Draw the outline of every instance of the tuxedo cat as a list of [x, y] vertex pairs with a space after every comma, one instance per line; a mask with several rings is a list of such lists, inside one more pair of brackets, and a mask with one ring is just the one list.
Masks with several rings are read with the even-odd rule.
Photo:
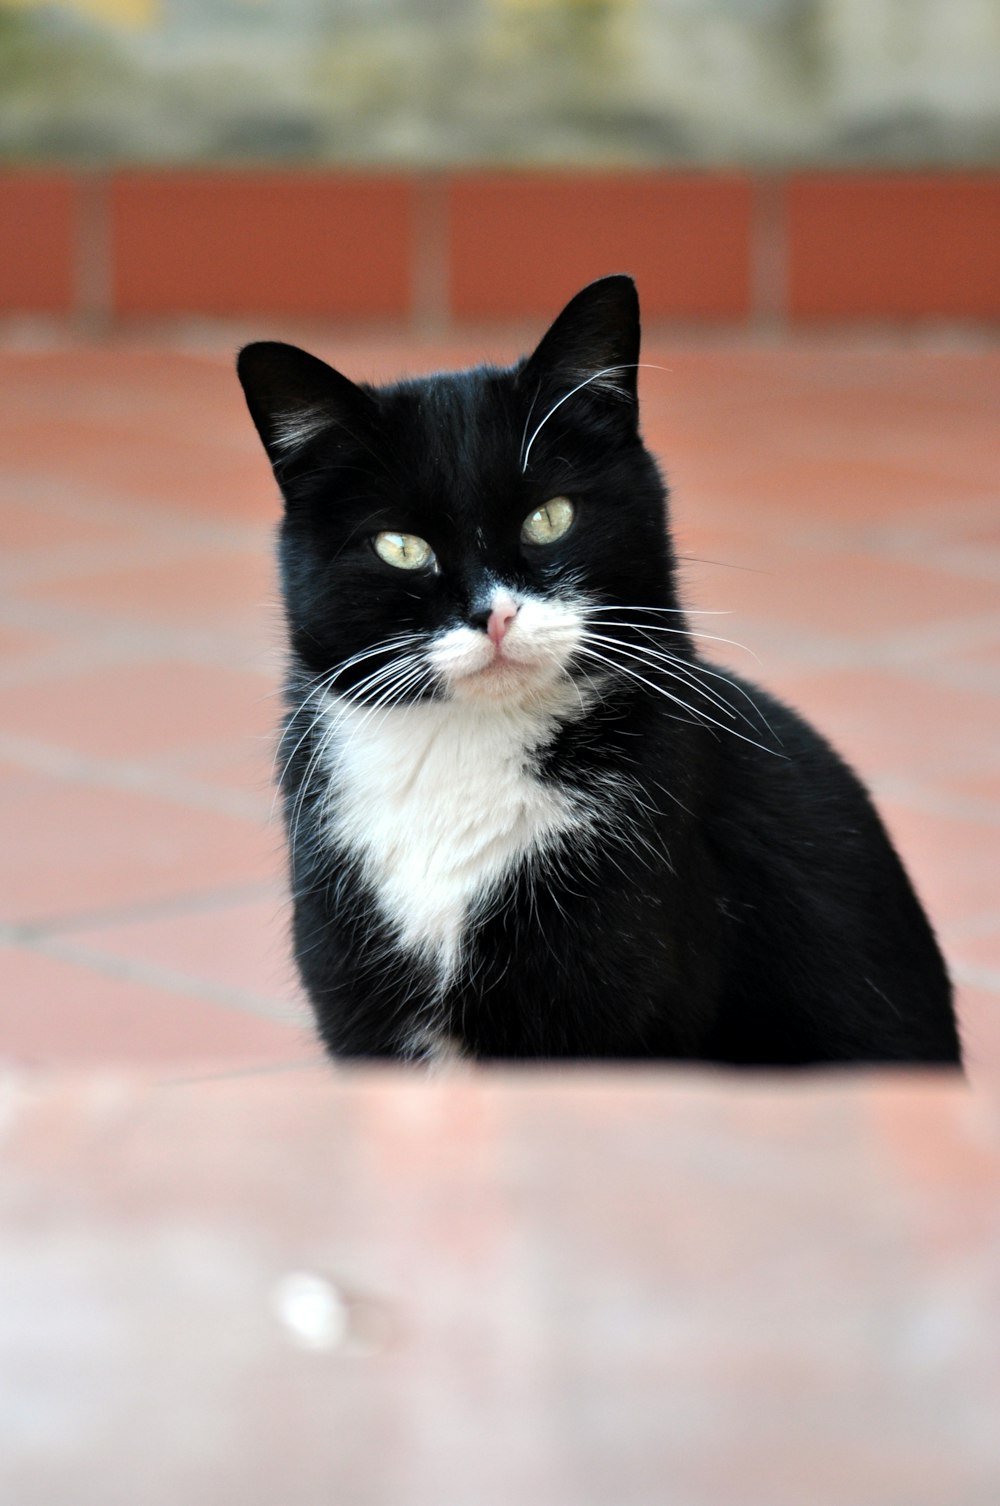
[[280, 773], [290, 854], [296, 959], [326, 1045], [337, 1057], [678, 1059], [775, 1066], [838, 1062], [959, 1062], [949, 980], [929, 924], [862, 784], [816, 731], [769, 694], [703, 659], [676, 592], [664, 483], [638, 432], [639, 305], [631, 279], [615, 275], [589, 285], [566, 306], [530, 357], [510, 367], [447, 372], [382, 387], [354, 383], [310, 354], [280, 342], [248, 345], [237, 363], [249, 407], [285, 500], [279, 552], [291, 652]]

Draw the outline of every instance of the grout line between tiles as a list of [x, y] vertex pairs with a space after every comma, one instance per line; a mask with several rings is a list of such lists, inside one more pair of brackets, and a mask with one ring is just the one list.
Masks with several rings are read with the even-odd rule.
[[952, 961], [951, 966], [952, 977], [960, 985], [976, 988], [1000, 995], [1000, 969]]
[[985, 936], [1000, 936], [1000, 913], [995, 909], [968, 914], [960, 921], [950, 923], [946, 929], [955, 950], [959, 949], [961, 942], [970, 939], [975, 939]]
[[130, 924], [204, 914], [236, 904], [271, 898], [279, 910], [289, 903], [286, 888], [274, 881], [257, 881], [247, 884], [220, 887], [199, 891], [187, 890], [158, 898], [39, 917], [20, 922], [0, 922], [0, 943], [11, 945], [30, 945], [37, 939], [56, 934], [71, 933], [91, 928]]
[[208, 518], [188, 509], [172, 509], [169, 503], [122, 495], [121, 500], [89, 489], [84, 482], [71, 482], [16, 468], [0, 468], [0, 489], [22, 503], [28, 502], [50, 515], [86, 522], [117, 526], [152, 537], [182, 537], [194, 545], [229, 547], [245, 550], [263, 547], [268, 548], [280, 515], [277, 500], [273, 519], [269, 521]]
[[[156, 765], [87, 756], [36, 739], [0, 733], [0, 758], [36, 773], [40, 772], [60, 780], [108, 790], [143, 794], [223, 815], [259, 823], [262, 829], [268, 826], [272, 813], [273, 799], [205, 784], [171, 774]], [[211, 753], [216, 745], [207, 743], [202, 751]]]
[[62, 937], [36, 936], [22, 939], [16, 944], [22, 949], [70, 963], [119, 981], [135, 982], [292, 1027], [307, 1023], [309, 1018], [305, 1004], [287, 1003], [155, 963], [122, 957]]
[[878, 800], [891, 800], [894, 804], [906, 806], [914, 810], [950, 819], [976, 822], [981, 825], [1000, 826], [1000, 802], [986, 797], [950, 794], [924, 782], [889, 774], [869, 777], [867, 782]]
[[[0, 584], [6, 590], [22, 590], [34, 587], [145, 568], [266, 558], [266, 553], [257, 542], [211, 541], [175, 537], [158, 531], [146, 537], [112, 543], [92, 540], [61, 544], [46, 544], [18, 550], [0, 562]], [[252, 609], [257, 605], [251, 602], [247, 605]]]
[[63, 633], [88, 640], [105, 651], [118, 651], [124, 662], [181, 660], [243, 674], [273, 676], [284, 656], [280, 645], [283, 634], [277, 623], [278, 603], [263, 604], [261, 616], [274, 612], [275, 630], [260, 647], [249, 647], [246, 639], [223, 627], [216, 629], [174, 628], [120, 615], [112, 619], [102, 613], [6, 596], [0, 603], [0, 625], [41, 634]]

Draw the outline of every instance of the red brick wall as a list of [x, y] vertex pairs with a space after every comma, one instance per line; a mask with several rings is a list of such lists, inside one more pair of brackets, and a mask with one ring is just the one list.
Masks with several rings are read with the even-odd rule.
[[181, 315], [230, 316], [256, 314], [447, 323], [544, 315], [586, 281], [609, 271], [629, 271], [638, 277], [647, 314], [654, 319], [725, 323], [1000, 319], [1000, 175], [981, 173], [866, 174], [847, 171], [762, 177], [733, 173], [663, 172], [462, 172], [443, 174], [136, 169], [101, 175], [9, 170], [0, 173], [0, 217], [6, 254], [0, 263], [0, 312], [81, 315], [112, 321]]

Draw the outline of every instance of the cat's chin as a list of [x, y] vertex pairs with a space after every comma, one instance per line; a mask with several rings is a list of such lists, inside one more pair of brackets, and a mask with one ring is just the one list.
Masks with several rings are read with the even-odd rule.
[[484, 666], [462, 673], [448, 675], [446, 682], [448, 698], [454, 701], [485, 706], [518, 706], [561, 695], [561, 688], [567, 683], [565, 674], [550, 663], [527, 663], [499, 657]]

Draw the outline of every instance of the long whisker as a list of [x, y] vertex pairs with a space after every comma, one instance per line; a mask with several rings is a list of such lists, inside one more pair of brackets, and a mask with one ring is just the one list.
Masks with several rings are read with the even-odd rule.
[[526, 465], [525, 446], [529, 425], [541, 390], [541, 381], [539, 381], [526, 416], [519, 452], [519, 462], [521, 466], [522, 474]]
[[[297, 721], [304, 710], [315, 697], [332, 688], [336, 679], [348, 669], [361, 662], [409, 642], [419, 642], [419, 634], [405, 633], [383, 641], [379, 644], [351, 656], [317, 679], [301, 702], [296, 705], [292, 721]], [[283, 760], [283, 773], [287, 770], [310, 730], [310, 722], [293, 749]], [[278, 760], [282, 755], [282, 744], [280, 740], [272, 762], [271, 779], [275, 777]]]
[[641, 664], [645, 663], [653, 670], [659, 668], [671, 677], [687, 685], [708, 700], [729, 717], [741, 716], [750, 726], [749, 718], [734, 708], [720, 696], [698, 683], [693, 673], [688, 672], [688, 665], [683, 661], [650, 648], [645, 648], [641, 651], [616, 639], [587, 631], [586, 636], [587, 641], [599, 643], [626, 655], [631, 659]]
[[[659, 688], [620, 663], [584, 644], [579, 644], [576, 653], [592, 660], [612, 671], [622, 673], [659, 692]], [[675, 696], [671, 696], [666, 692], [661, 692], [691, 714], [686, 717], [673, 716], [672, 719], [694, 726], [704, 726], [704, 721], [695, 710]]]
[[[292, 758], [305, 737], [312, 736], [317, 727], [321, 727], [321, 734], [311, 754], [301, 778], [294, 805], [288, 820], [291, 852], [294, 857], [296, 837], [300, 826], [305, 803], [310, 791], [313, 772], [319, 765], [337, 733], [345, 713], [337, 708], [324, 708], [312, 717], [306, 730], [293, 751]], [[412, 654], [373, 671], [354, 689], [366, 694], [381, 685], [383, 689], [392, 689], [403, 671], [419, 665], [418, 655]], [[289, 767], [290, 758], [284, 765], [283, 778]]]
[[732, 727], [717, 721], [706, 712], [695, 709], [679, 697], [625, 665], [601, 654], [585, 645], [581, 645], [577, 651], [604, 663], [649, 689], [661, 695], [690, 713], [702, 725], [708, 723], [757, 748], [779, 758], [785, 756], [747, 736]]
[[417, 655], [408, 656], [410, 662], [402, 661], [399, 666], [399, 676], [394, 680], [390, 677], [373, 703], [365, 703], [365, 715], [350, 730], [350, 737], [356, 737], [377, 712], [385, 709], [399, 699], [406, 691], [415, 687], [418, 682], [430, 679], [430, 672], [427, 666], [421, 662]]
[[[717, 670], [711, 669], [699, 661], [683, 659], [650, 646], [645, 650], [649, 655], [671, 666], [682, 678], [696, 681], [700, 675], [721, 681], [743, 698], [769, 733], [780, 741], [761, 709], [742, 686]], [[755, 725], [745, 713], [731, 706], [723, 697], [713, 697], [706, 686], [696, 686], [700, 692], [716, 700], [716, 704], [733, 714], [738, 714], [751, 726]], [[630, 648], [616, 639], [604, 639], [587, 629], [587, 634], [621, 649]], [[602, 626], [624, 626], [624, 624], [602, 623]], [[639, 634], [645, 635], [643, 628], [634, 628]]]
[[602, 605], [588, 605], [588, 612], [635, 612], [643, 615], [652, 614], [680, 615], [685, 617], [693, 615], [733, 615], [730, 609], [669, 608], [635, 604], [615, 603]]
[[[656, 624], [646, 624], [642, 629], [647, 632], [656, 632], [706, 641], [723, 643], [737, 648], [749, 654], [759, 663], [759, 657], [746, 645], [726, 637], [706, 633], [693, 629], [672, 628]], [[641, 626], [633, 622], [605, 621], [602, 626], [620, 627], [635, 631]]]
[[340, 662], [330, 670], [319, 676], [314, 680], [305, 699], [296, 706], [297, 712], [319, 692], [331, 686], [339, 676], [357, 664], [410, 643], [419, 642], [419, 634], [408, 632], [394, 636], [355, 654]]
[[702, 662], [681, 661], [686, 663], [686, 667], [697, 674], [721, 681], [727, 685], [744, 699], [772, 736], [780, 743], [780, 738], [773, 728], [761, 709], [744, 687], [724, 674], [716, 668], [710, 668]]
[[[332, 714], [325, 719], [321, 734], [302, 779], [294, 807], [288, 820], [290, 852], [293, 858], [297, 850], [299, 833], [305, 810], [305, 803], [312, 791], [312, 772], [322, 761], [338, 734], [344, 713], [334, 707]], [[399, 673], [401, 666], [395, 665], [396, 676], [385, 686], [373, 706], [369, 706], [363, 722], [384, 703], [406, 690], [411, 679], [421, 666], [412, 667], [403, 678], [404, 684], [400, 684]], [[322, 714], [313, 721], [314, 728], [322, 720]], [[373, 674], [369, 684], [378, 678]]]
[[532, 434], [524, 451], [521, 469], [523, 474], [527, 469], [531, 449], [540, 431], [559, 408], [578, 392], [604, 377], [621, 370], [644, 368], [662, 370], [670, 370], [652, 363], [636, 362], [638, 363], [619, 363], [594, 373], [578, 384], [557, 401], [547, 412]]

